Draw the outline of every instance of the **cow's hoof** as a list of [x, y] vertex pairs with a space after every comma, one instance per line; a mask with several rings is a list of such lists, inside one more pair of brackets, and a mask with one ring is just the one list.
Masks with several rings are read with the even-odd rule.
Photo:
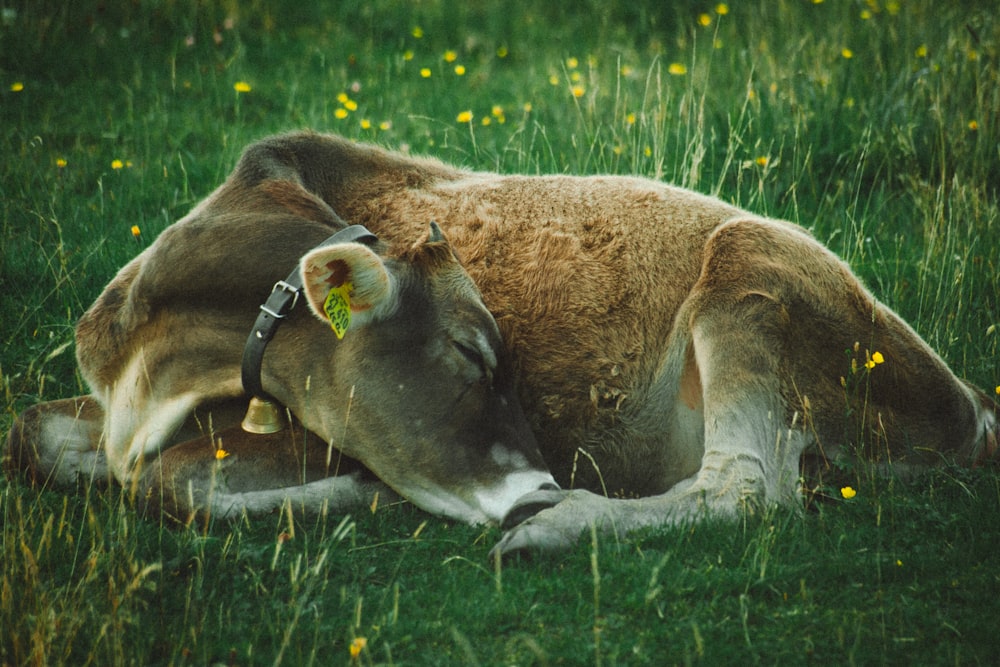
[[564, 551], [576, 544], [580, 540], [581, 531], [576, 529], [564, 530], [543, 522], [537, 523], [531, 519], [506, 532], [489, 554], [490, 562], [497, 559], [508, 560], [517, 556], [529, 556], [541, 553], [550, 553]]
[[500, 525], [501, 529], [507, 531], [529, 519], [545, 509], [555, 506], [564, 499], [568, 493], [553, 485], [549, 488], [545, 488], [530, 492], [520, 497], [503, 518]]
[[[590, 525], [595, 524], [601, 532], [609, 526], [607, 512], [615, 502], [588, 492], [578, 491], [538, 491], [527, 494], [517, 502], [502, 524], [506, 532], [490, 554], [491, 559], [538, 553], [565, 551], [575, 545]], [[508, 521], [508, 518], [521, 518], [520, 522]], [[532, 507], [536, 511], [532, 516], [529, 512]]]

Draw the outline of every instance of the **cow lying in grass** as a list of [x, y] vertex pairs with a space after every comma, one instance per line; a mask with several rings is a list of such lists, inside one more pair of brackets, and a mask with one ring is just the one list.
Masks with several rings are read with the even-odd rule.
[[[120, 271], [77, 326], [77, 356], [92, 395], [38, 405], [21, 416], [8, 439], [8, 464], [40, 481], [71, 482], [80, 474], [109, 475], [140, 490], [140, 498], [182, 518], [198, 511], [224, 515], [273, 510], [288, 498], [304, 509], [344, 510], [393, 491], [426, 510], [470, 522], [503, 521], [501, 552], [565, 547], [590, 525], [622, 531], [798, 504], [803, 463], [823, 465], [860, 456], [888, 467], [983, 462], [997, 453], [997, 407], [987, 395], [959, 380], [909, 326], [870, 295], [844, 264], [796, 225], [749, 214], [715, 199], [652, 181], [620, 177], [510, 176], [471, 172], [330, 136], [302, 133], [268, 138], [248, 148], [228, 181]], [[293, 425], [270, 436], [246, 433], [237, 426], [249, 393], [261, 394], [285, 407]], [[265, 308], [266, 334], [255, 317], [274, 284], [282, 303]], [[262, 355], [248, 374], [242, 365], [247, 336]]]

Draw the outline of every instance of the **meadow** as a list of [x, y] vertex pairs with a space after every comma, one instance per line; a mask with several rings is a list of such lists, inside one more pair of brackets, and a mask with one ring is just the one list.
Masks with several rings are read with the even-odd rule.
[[[224, 179], [247, 142], [280, 131], [310, 127], [479, 169], [509, 173], [635, 174], [676, 183], [803, 226], [847, 260], [881, 300], [904, 316], [963, 378], [1000, 394], [1000, 23], [994, 3], [887, 0], [712, 2], [423, 2], [306, 3], [293, 0], [3, 1], [0, 16], [0, 434], [27, 405], [87, 392], [74, 366], [73, 324], [117, 270]], [[825, 486], [809, 490], [803, 514], [773, 510], [738, 525], [709, 523], [618, 538], [587, 534], [571, 552], [495, 564], [486, 557], [500, 529], [458, 525], [403, 504], [306, 519], [282, 513], [261, 519], [183, 527], [135, 515], [127, 492], [83, 482], [75, 492], [30, 487], [20, 480], [0, 479], [0, 665], [361, 665], [994, 664], [1000, 652], [1000, 471], [942, 468], [910, 480], [881, 478], [860, 465], [846, 472], [853, 494]]]

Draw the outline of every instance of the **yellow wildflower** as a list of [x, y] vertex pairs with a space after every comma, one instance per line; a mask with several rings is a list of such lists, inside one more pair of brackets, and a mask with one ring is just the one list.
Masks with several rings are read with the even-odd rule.
[[979, 128], [978, 123], [975, 119], [968, 121], [968, 129], [971, 131], [977, 131]]
[[840, 489], [841, 494], [844, 499], [851, 499], [856, 496], [856, 492], [853, 488], [849, 486], [845, 486]]
[[229, 452], [220, 447], [216, 450], [215, 455], [216, 460], [220, 461], [225, 458], [231, 454]]
[[625, 77], [629, 77], [633, 74], [634, 70], [631, 66], [626, 64], [622, 66], [620, 70], [620, 74]]
[[461, 65], [455, 65], [454, 70], [455, 74], [459, 76], [463, 76], [466, 72], [466, 70], [465, 66]]
[[706, 13], [701, 13], [698, 18], [698, 22], [701, 26], [706, 27], [710, 25], [712, 20], [710, 15]]
[[111, 162], [111, 168], [114, 170], [118, 170], [123, 169], [124, 165], [123, 161], [119, 159], [116, 159]]
[[579, 64], [578, 59], [574, 57], [571, 57], [566, 60], [566, 64], [568, 69], [573, 69], [577, 68]]
[[347, 117], [349, 113], [346, 109], [342, 108], [337, 108], [334, 113], [335, 118], [339, 119], [343, 119]]
[[355, 111], [358, 109], [358, 105], [356, 101], [348, 99], [343, 103], [345, 108], [349, 111]]
[[634, 125], [636, 122], [636, 114], [633, 112], [631, 112], [626, 115], [626, 123], [629, 125]]
[[920, 44], [915, 51], [915, 56], [919, 58], [925, 58], [928, 53], [928, 49], [926, 44]]
[[471, 110], [467, 110], [459, 113], [456, 118], [457, 122], [462, 123], [467, 123], [471, 122], [473, 118], [473, 114]]
[[504, 110], [502, 106], [498, 105], [494, 105], [491, 109], [491, 114], [495, 117], [499, 118], [504, 116]]
[[363, 130], [367, 130], [371, 129], [372, 125], [369, 119], [363, 119], [360, 121], [360, 125]]
[[457, 53], [452, 50], [446, 50], [443, 56], [443, 58], [445, 61], [450, 63], [455, 61], [457, 58]]
[[681, 63], [671, 63], [668, 68], [669, 74], [677, 76], [685, 75], [687, 72], [686, 66]]
[[131, 233], [133, 237], [137, 238], [141, 235], [141, 231], [139, 226], [134, 224], [131, 228]]
[[870, 10], [866, 9], [865, 9], [860, 12], [860, 18], [863, 20], [868, 20], [872, 18], [872, 14]]
[[502, 45], [496, 49], [496, 53], [497, 57], [502, 58], [506, 58], [509, 53], [508, 47]]
[[865, 363], [865, 367], [870, 370], [874, 368], [876, 365], [884, 363], [885, 360], [883, 355], [879, 352], [875, 351], [871, 356]]
[[11, 92], [19, 92], [23, 91], [24, 87], [23, 82], [13, 82], [9, 88]]
[[579, 98], [583, 97], [585, 93], [585, 88], [581, 85], [577, 85], [572, 87], [571, 91], [574, 97]]
[[728, 14], [729, 10], [728, 6], [724, 3], [720, 3], [715, 7], [715, 11], [719, 16]]
[[485, 126], [489, 126], [491, 124], [492, 120], [489, 116], [484, 116], [481, 120], [481, 125], [485, 127]]
[[560, 80], [558, 76], [554, 74], [549, 76], [549, 83], [554, 86], [558, 86], [560, 82]]
[[391, 129], [392, 125], [391, 121], [387, 120], [383, 120], [385, 121], [380, 122], [379, 127], [380, 130], [386, 131]]
[[247, 83], [243, 81], [237, 81], [234, 85], [234, 90], [238, 93], [247, 93], [251, 91], [251, 86]]
[[408, 61], [412, 60], [414, 56], [414, 52], [411, 50], [408, 50], [404, 51], [403, 56], [404, 61]]
[[845, 59], [849, 59], [853, 58], [853, 51], [850, 49], [845, 47], [841, 52], [841, 56]]
[[432, 74], [431, 70], [430, 69], [425, 67], [420, 70], [420, 76], [423, 78], [430, 78]]
[[765, 167], [768, 165], [769, 159], [767, 156], [760, 156], [755, 159], [756, 164], [761, 167]]
[[363, 637], [358, 637], [353, 639], [349, 647], [349, 652], [352, 659], [357, 659], [365, 648], [367, 644], [367, 639]]
[[527, 103], [524, 103], [522, 108], [525, 114], [526, 113], [530, 113], [533, 109], [533, 105], [529, 102], [525, 102]]
[[414, 38], [419, 39], [424, 36], [424, 32], [420, 26], [415, 26], [412, 30], [411, 34]]
[[57, 167], [61, 169], [66, 167], [68, 163], [66, 159], [59, 157], [61, 158], [57, 158], [55, 163]]
[[338, 94], [336, 98], [338, 102], [342, 104], [346, 103], [349, 99], [349, 96], [344, 92], [342, 92]]
[[997, 385], [995, 389], [995, 393], [999, 396], [1000, 396], [1000, 385]]

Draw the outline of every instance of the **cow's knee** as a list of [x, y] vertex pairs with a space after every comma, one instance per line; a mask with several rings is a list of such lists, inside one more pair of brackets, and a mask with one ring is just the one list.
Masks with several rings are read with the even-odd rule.
[[3, 459], [5, 472], [10, 476], [20, 476], [35, 484], [51, 483], [64, 486], [75, 483], [81, 476], [99, 481], [107, 479], [107, 468], [101, 448], [101, 436], [103, 429], [103, 410], [93, 397], [78, 397], [38, 404], [27, 409], [16, 419], [8, 435]]
[[10, 478], [21, 477], [32, 483], [39, 481], [40, 473], [39, 467], [38, 436], [40, 416], [38, 406], [32, 406], [17, 416], [8, 434], [2, 460], [5, 474]]

